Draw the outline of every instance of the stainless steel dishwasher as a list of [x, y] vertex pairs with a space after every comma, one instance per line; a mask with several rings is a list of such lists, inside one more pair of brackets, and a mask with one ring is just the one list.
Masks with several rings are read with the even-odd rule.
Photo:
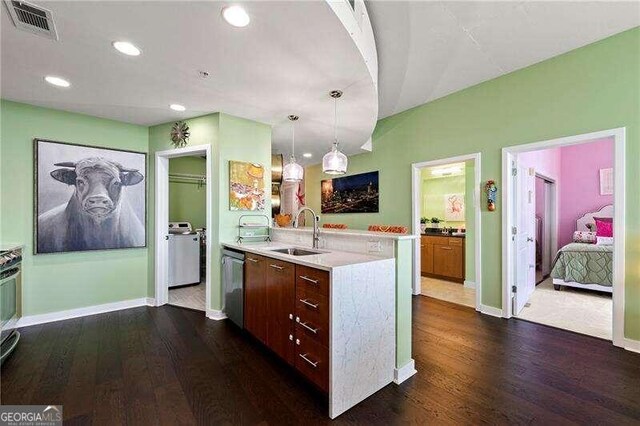
[[245, 256], [243, 252], [230, 249], [222, 249], [222, 275], [224, 290], [224, 305], [223, 310], [228, 318], [241, 328], [243, 328], [243, 306], [244, 302], [243, 289], [243, 269]]

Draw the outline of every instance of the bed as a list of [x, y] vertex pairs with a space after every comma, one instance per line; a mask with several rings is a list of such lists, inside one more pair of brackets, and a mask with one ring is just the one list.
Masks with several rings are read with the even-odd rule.
[[[560, 290], [561, 286], [566, 286], [586, 289], [609, 293], [612, 293], [613, 245], [604, 245], [573, 242], [561, 248], [554, 259], [551, 275], [555, 289]], [[608, 205], [595, 212], [586, 213], [576, 221], [576, 231], [589, 232], [589, 225], [595, 224], [594, 217], [603, 218], [613, 218], [613, 205]]]

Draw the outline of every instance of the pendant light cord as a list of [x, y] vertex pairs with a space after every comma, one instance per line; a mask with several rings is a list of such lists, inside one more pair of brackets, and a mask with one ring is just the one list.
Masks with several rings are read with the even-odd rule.
[[334, 98], [334, 144], [337, 144], [337, 98]]
[[292, 121], [292, 152], [291, 157], [295, 159], [295, 122]]

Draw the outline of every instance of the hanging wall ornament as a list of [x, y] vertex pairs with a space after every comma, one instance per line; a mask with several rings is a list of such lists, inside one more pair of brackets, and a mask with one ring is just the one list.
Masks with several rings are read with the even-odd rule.
[[187, 145], [188, 139], [190, 135], [189, 128], [185, 121], [178, 121], [172, 125], [170, 134], [171, 140], [175, 148], [181, 148]]

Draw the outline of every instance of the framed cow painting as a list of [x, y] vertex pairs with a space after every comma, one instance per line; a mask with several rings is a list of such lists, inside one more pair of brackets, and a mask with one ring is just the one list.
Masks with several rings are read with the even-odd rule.
[[34, 250], [35, 254], [146, 247], [146, 153], [65, 143], [39, 139], [34, 139], [35, 190], [34, 223]]

